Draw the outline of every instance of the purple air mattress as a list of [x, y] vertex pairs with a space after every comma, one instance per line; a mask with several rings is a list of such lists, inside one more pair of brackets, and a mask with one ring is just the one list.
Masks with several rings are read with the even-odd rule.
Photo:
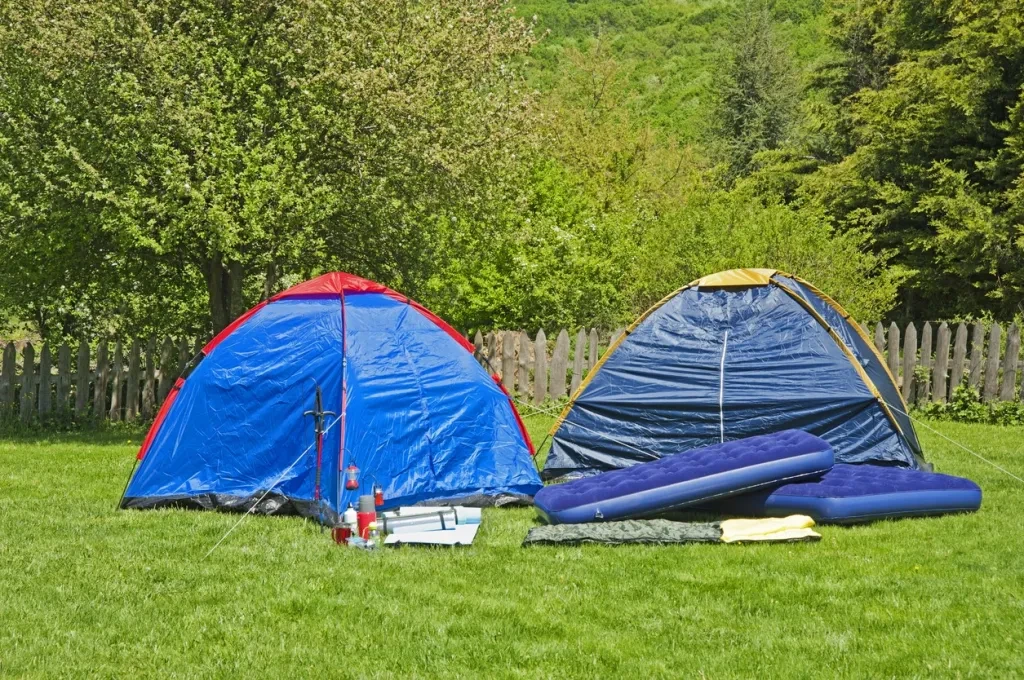
[[819, 523], [849, 524], [891, 518], [977, 511], [981, 505], [982, 491], [973, 481], [954, 476], [904, 468], [870, 465], [837, 464], [819, 479], [785, 484], [776, 488], [737, 496], [713, 504], [713, 509], [731, 514], [747, 516], [785, 516], [793, 514], [808, 514]]
[[831, 446], [820, 438], [799, 430], [786, 431], [731, 441], [665, 457], [658, 460], [544, 488], [535, 495], [534, 503], [540, 515], [551, 524], [608, 521], [647, 516], [674, 509], [686, 507], [795, 480], [819, 476], [832, 467], [835, 460]]

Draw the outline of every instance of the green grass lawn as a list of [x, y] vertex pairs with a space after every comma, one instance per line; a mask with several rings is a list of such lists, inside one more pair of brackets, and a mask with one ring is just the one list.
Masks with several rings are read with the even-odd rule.
[[[195, 511], [117, 511], [115, 507], [139, 440], [103, 435], [0, 439], [0, 676], [397, 677], [969, 677], [1004, 677], [1024, 675], [1024, 560], [1021, 556], [1024, 487], [922, 429], [925, 451], [939, 470], [971, 477], [984, 487], [983, 509], [974, 515], [880, 523], [854, 528], [823, 527], [818, 544], [646, 546], [521, 549], [520, 542], [535, 521], [532, 508], [488, 510], [476, 544], [469, 549], [401, 549], [368, 553], [338, 548], [311, 523], [295, 518], [251, 517], [208, 559], [202, 557], [239, 516]], [[936, 427], [1017, 473], [1024, 473], [1023, 429], [943, 424]], [[529, 421], [538, 442], [551, 420], [539, 415]]]

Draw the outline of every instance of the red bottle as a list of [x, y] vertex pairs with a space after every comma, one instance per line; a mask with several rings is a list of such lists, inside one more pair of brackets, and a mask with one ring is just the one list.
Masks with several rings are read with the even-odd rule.
[[358, 500], [357, 525], [358, 533], [361, 538], [365, 539], [369, 539], [369, 524], [376, 521], [376, 512], [374, 504], [374, 497], [371, 495], [361, 495]]

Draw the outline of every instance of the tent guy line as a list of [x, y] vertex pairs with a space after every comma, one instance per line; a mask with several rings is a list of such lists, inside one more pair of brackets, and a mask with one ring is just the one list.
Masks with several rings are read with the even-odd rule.
[[[280, 474], [268, 488], [249, 508], [239, 519], [217, 542], [204, 556], [203, 560], [207, 559], [221, 544], [253, 511], [262, 501], [284, 478], [312, 449], [315, 445], [316, 441], [313, 442]], [[326, 435], [333, 427], [337, 423], [342, 419], [339, 414], [324, 431], [322, 435]]]
[[938, 436], [966, 451], [977, 458], [1021, 483], [1024, 484], [1024, 479], [979, 454], [963, 444], [945, 435], [933, 428], [926, 422], [917, 418], [910, 414], [897, 408], [901, 413]]

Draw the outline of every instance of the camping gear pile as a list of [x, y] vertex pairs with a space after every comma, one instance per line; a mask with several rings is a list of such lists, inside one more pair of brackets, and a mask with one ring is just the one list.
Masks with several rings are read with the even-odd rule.
[[[875, 465], [833, 464], [833, 451], [826, 441], [798, 429], [714, 445], [613, 471], [543, 488], [534, 499], [539, 516], [555, 527], [528, 536], [526, 543], [631, 542], [628, 532], [636, 530], [639, 542], [647, 542], [649, 530], [634, 524], [608, 529], [581, 530], [565, 526], [653, 517], [685, 508], [746, 517], [805, 517], [813, 523], [854, 523], [880, 519], [975, 511], [981, 506], [981, 491], [973, 481], [926, 471]], [[666, 542], [686, 542], [687, 537], [670, 533]]]
[[569, 482], [544, 488], [534, 499], [541, 517], [552, 524], [646, 517], [685, 507], [748, 517], [806, 515], [821, 523], [852, 523], [878, 519], [972, 511], [981, 506], [981, 491], [972, 481], [928, 471], [903, 399], [884, 361], [860, 327], [839, 305], [802, 279], [773, 270], [741, 268], [704, 277], [671, 294], [641, 316], [606, 353], [582, 383], [557, 421], [542, 478]]
[[[772, 269], [738, 269], [703, 277], [667, 296], [629, 327], [586, 376], [553, 427], [551, 448], [540, 475], [533, 464], [534, 448], [508, 393], [476, 362], [471, 343], [429, 310], [380, 284], [337, 271], [294, 286], [246, 312], [206, 345], [173, 386], [142, 445], [120, 504], [122, 508], [184, 507], [305, 516], [328, 528], [340, 544], [470, 544], [480, 524], [467, 507], [534, 503], [548, 525], [532, 529], [526, 543], [721, 542], [816, 540], [812, 525], [977, 510], [982, 491], [971, 481], [930, 472], [895, 380], [869, 338], [841, 307], [806, 281]], [[783, 519], [689, 523], [647, 519], [673, 510], [694, 508], [720, 514]], [[541, 480], [565, 482], [543, 488]]]
[[358, 512], [350, 506], [342, 516], [342, 526], [334, 530], [335, 541], [339, 544], [362, 549], [376, 549], [382, 545], [397, 546], [406, 544], [425, 545], [471, 545], [482, 521], [482, 509], [459, 506], [409, 506], [378, 513], [374, 510], [375, 496], [365, 495], [359, 498], [360, 508]]

